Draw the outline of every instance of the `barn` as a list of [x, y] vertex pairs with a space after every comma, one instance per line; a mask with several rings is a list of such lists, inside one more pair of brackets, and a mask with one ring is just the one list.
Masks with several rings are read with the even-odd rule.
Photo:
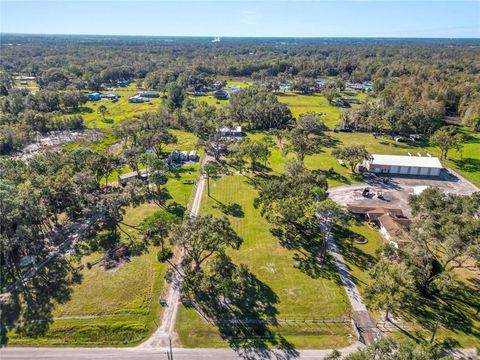
[[372, 154], [369, 160], [366, 161], [365, 166], [369, 171], [379, 174], [381, 174], [415, 176], [428, 176], [435, 177], [439, 176], [442, 168], [440, 161], [437, 157], [408, 156], [390, 155]]

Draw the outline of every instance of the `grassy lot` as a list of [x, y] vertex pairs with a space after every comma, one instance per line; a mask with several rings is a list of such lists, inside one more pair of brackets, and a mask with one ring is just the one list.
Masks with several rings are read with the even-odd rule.
[[[157, 249], [152, 246], [144, 254], [130, 258], [129, 262], [120, 266], [116, 270], [106, 271], [94, 265], [90, 270], [85, 267], [81, 270], [82, 282], [75, 286], [71, 298], [67, 303], [56, 306], [53, 315], [56, 319], [45, 336], [35, 339], [23, 337], [12, 334], [10, 344], [16, 346], [124, 346], [137, 344], [149, 336], [154, 331], [163, 311], [158, 301], [162, 290], [166, 266], [156, 260]], [[171, 198], [169, 201], [185, 206], [194, 186], [183, 184], [183, 180], [194, 180], [198, 172], [198, 165], [180, 169], [176, 174], [172, 174], [166, 186]], [[157, 206], [152, 204], [144, 204], [138, 207], [126, 209], [124, 222], [130, 225], [137, 226], [148, 216], [159, 210]], [[126, 240], [128, 234], [134, 238], [140, 238], [141, 234], [131, 227], [123, 226], [122, 238]], [[82, 259], [82, 265], [102, 257], [100, 253], [94, 253]]]
[[327, 100], [322, 94], [304, 95], [298, 94], [291, 92], [284, 93], [277, 93], [278, 100], [288, 105], [294, 117], [297, 118], [301, 114], [307, 112], [317, 112], [325, 114], [324, 119], [325, 124], [330, 128], [333, 129], [339, 122], [341, 111], [338, 107], [330, 105]]
[[[284, 337], [288, 343], [293, 344], [296, 349], [305, 349], [338, 348], [347, 346], [353, 342], [353, 338], [350, 327], [343, 324], [327, 324], [315, 323], [315, 324], [299, 322], [295, 324], [283, 324], [276, 326], [270, 326], [271, 331], [276, 335]], [[176, 330], [181, 340], [181, 345], [188, 348], [202, 347], [217, 348], [223, 348], [228, 347], [227, 343], [220, 335], [215, 325], [208, 323], [194, 310], [181, 306], [178, 313]]]
[[199, 96], [190, 95], [190, 98], [196, 101], [201, 102], [205, 102], [212, 106], [217, 106], [215, 107], [219, 108], [228, 104], [230, 100], [220, 100], [216, 99], [213, 95]]
[[[349, 314], [350, 307], [346, 295], [339, 285], [336, 271], [329, 272], [329, 278], [320, 278], [314, 279], [297, 269], [292, 252], [280, 246], [277, 239], [270, 233], [268, 223], [253, 206], [253, 200], [257, 194], [250, 182], [250, 176], [229, 175], [211, 183], [212, 198], [204, 195], [201, 212], [224, 217], [223, 208], [234, 205], [238, 208], [237, 214], [228, 216], [234, 228], [244, 241], [239, 251], [231, 251], [230, 255], [237, 264], [244, 263], [265, 284], [271, 288], [279, 299], [275, 306], [278, 312], [277, 319], [339, 319]], [[218, 332], [197, 315], [189, 310], [181, 309], [177, 326], [181, 344], [185, 346], [227, 346], [220, 339]], [[289, 332], [294, 345], [300, 347], [327, 347], [334, 343], [345, 344], [349, 343], [350, 325], [337, 325], [332, 338], [321, 336], [326, 329], [308, 330], [313, 332], [311, 337], [297, 337], [307, 328], [295, 330], [283, 327], [272, 330], [280, 334]]]
[[[146, 111], [156, 110], [163, 100], [159, 98], [151, 99], [150, 102], [135, 104], [137, 103], [129, 103], [128, 98], [136, 94], [138, 91], [126, 90], [120, 90], [114, 92], [121, 96], [117, 102], [113, 102], [110, 100], [101, 100], [93, 102], [87, 102], [81, 115], [83, 116], [88, 127], [95, 127], [100, 129], [109, 128], [126, 118], [134, 116]], [[105, 121], [103, 120], [101, 115], [96, 111], [100, 105], [104, 105], [107, 109], [108, 112], [105, 117]]]

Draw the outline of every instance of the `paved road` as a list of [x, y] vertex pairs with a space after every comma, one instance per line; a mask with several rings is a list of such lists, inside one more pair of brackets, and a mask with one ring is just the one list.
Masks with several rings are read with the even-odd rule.
[[[0, 350], [0, 358], [3, 360], [25, 360], [29, 359], [42, 360], [50, 359], [55, 360], [65, 359], [72, 360], [128, 359], [129, 360], [159, 360], [168, 359], [167, 354], [168, 348], [148, 349], [143, 349], [138, 348], [9, 348]], [[321, 360], [325, 358], [332, 350], [305, 350], [285, 352], [286, 351], [250, 352], [238, 353], [230, 349], [189, 349], [173, 348], [173, 360], [223, 360], [252, 359], [274, 359], [279, 360], [298, 359]], [[363, 346], [360, 342], [340, 350], [344, 356]]]
[[[140, 349], [147, 349], [166, 348], [170, 342], [176, 340], [175, 326], [179, 303], [180, 295], [180, 288], [181, 280], [179, 275], [176, 272], [174, 280], [169, 288], [160, 325], [152, 335], [151, 337], [137, 347]], [[206, 182], [205, 176], [201, 176], [195, 190], [196, 191], [190, 211], [190, 216], [194, 217], [198, 215], [200, 210], [201, 202]], [[176, 250], [175, 257], [179, 264], [183, 255], [178, 247]], [[202, 167], [206, 159], [206, 157], [201, 165]]]
[[338, 271], [343, 285], [345, 289], [353, 310], [354, 311], [368, 311], [365, 304], [347, 267], [347, 266], [343, 257], [340, 253], [337, 245], [331, 233], [326, 238], [328, 248], [332, 257], [334, 258], [336, 267]]
[[382, 336], [376, 325], [375, 319], [370, 314], [362, 298], [350, 273], [342, 255], [339, 250], [331, 231], [332, 227], [331, 217], [332, 215], [327, 212], [319, 211], [317, 214], [324, 234], [328, 250], [335, 261], [335, 265], [337, 269], [348, 298], [352, 308], [352, 318], [355, 331], [359, 340], [366, 344], [369, 344]]

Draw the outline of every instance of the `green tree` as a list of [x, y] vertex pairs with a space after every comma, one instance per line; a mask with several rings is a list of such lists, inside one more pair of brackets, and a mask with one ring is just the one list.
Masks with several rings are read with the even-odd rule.
[[207, 182], [207, 194], [210, 198], [211, 194], [210, 189], [210, 179], [218, 179], [221, 172], [221, 168], [219, 164], [217, 163], [211, 162], [207, 162], [202, 168], [202, 173], [206, 176]]
[[409, 202], [414, 220], [409, 233], [410, 241], [406, 249], [412, 257], [417, 269], [415, 275], [421, 287], [428, 291], [437, 291], [442, 285], [446, 275], [456, 268], [460, 268], [465, 266], [467, 259], [474, 259], [479, 265], [480, 261], [480, 220], [478, 216], [480, 212], [480, 192], [464, 196], [451, 193], [444, 193], [437, 188], [428, 188], [418, 195], [410, 195]]
[[337, 148], [332, 151], [332, 155], [339, 159], [341, 159], [345, 161], [349, 164], [351, 169], [354, 174], [357, 167], [361, 162], [370, 158], [370, 154], [369, 154], [364, 145], [351, 145], [353, 146], [348, 146], [340, 148]]
[[448, 151], [453, 148], [459, 151], [462, 147], [462, 143], [464, 142], [464, 138], [463, 134], [457, 132], [457, 129], [453, 126], [444, 126], [438, 130], [431, 136], [430, 140], [433, 145], [439, 147], [441, 150], [441, 159], [447, 159]]
[[209, 215], [192, 218], [188, 218], [180, 225], [175, 228], [169, 242], [175, 245], [181, 247], [184, 252], [184, 263], [186, 268], [195, 272], [199, 271], [203, 263], [212, 256], [224, 254], [226, 248], [238, 249], [243, 240], [236, 234], [227, 218], [216, 218]]
[[9, 91], [14, 85], [14, 77], [8, 73], [4, 71], [0, 72], [0, 96], [3, 96], [8, 95]]
[[169, 109], [173, 111], [174, 110], [178, 108], [181, 108], [183, 102], [185, 98], [185, 89], [180, 85], [175, 82], [171, 82], [166, 86], [167, 98], [167, 105]]
[[[411, 340], [405, 340], [398, 342], [392, 339], [388, 338], [369, 344], [364, 348], [356, 351], [344, 357], [343, 360], [441, 360], [453, 360], [452, 356], [442, 354], [442, 351], [447, 347], [442, 344], [437, 344], [431, 345], [427, 344], [417, 343]], [[342, 356], [335, 350], [328, 359], [335, 360], [339, 360]]]
[[98, 113], [101, 114], [103, 121], [105, 121], [105, 115], [108, 114], [108, 110], [105, 105], [100, 105], [97, 110]]
[[165, 207], [165, 202], [169, 195], [163, 187], [163, 186], [167, 181], [167, 176], [169, 172], [169, 168], [162, 159], [158, 158], [156, 155], [149, 153], [145, 153], [140, 156], [139, 161], [144, 165], [147, 173], [148, 180], [145, 184], [145, 193], [147, 200], [152, 201], [159, 207]]
[[242, 89], [231, 96], [229, 109], [233, 120], [241, 126], [246, 122], [250, 129], [266, 130], [275, 128], [282, 129], [286, 128], [292, 122], [292, 117], [291, 112], [285, 104], [279, 102], [276, 96], [264, 87], [260, 86], [253, 86]]
[[288, 134], [288, 138], [290, 142], [289, 148], [293, 150], [297, 155], [298, 160], [303, 163], [305, 156], [319, 152], [321, 148], [325, 138], [324, 132], [327, 128], [325, 124], [321, 121], [321, 117], [318, 113], [308, 112], [310, 113], [301, 114], [299, 118], [295, 123], [295, 125], [292, 130]]
[[265, 161], [269, 158], [270, 152], [268, 145], [264, 141], [258, 140], [253, 140], [247, 137], [240, 145], [241, 150], [244, 155], [250, 159], [251, 169], [253, 171], [255, 171], [257, 167], [257, 162], [259, 159]]
[[372, 280], [366, 289], [366, 301], [373, 310], [385, 310], [385, 320], [389, 320], [390, 313], [394, 313], [399, 309], [401, 309], [409, 295], [409, 293], [413, 286], [413, 279], [409, 269], [405, 264], [401, 263], [397, 264], [382, 258], [376, 264], [369, 273]]

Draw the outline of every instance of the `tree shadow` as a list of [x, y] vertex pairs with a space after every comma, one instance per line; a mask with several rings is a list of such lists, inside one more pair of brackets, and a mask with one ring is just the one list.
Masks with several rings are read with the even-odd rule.
[[371, 269], [374, 265], [376, 261], [376, 258], [370, 254], [364, 252], [354, 244], [351, 240], [355, 238], [362, 237], [363, 239], [363, 236], [354, 232], [348, 228], [339, 226], [334, 226], [334, 235], [337, 240], [337, 244], [342, 254], [346, 261], [353, 264], [358, 267], [363, 271], [367, 271]]
[[56, 304], [63, 304], [70, 300], [73, 289], [72, 286], [81, 282], [81, 275], [77, 269], [72, 267], [67, 259], [63, 257], [56, 256], [41, 268], [30, 278], [24, 281], [10, 292], [8, 299], [2, 299], [2, 319], [0, 329], [2, 343], [7, 341], [6, 330], [13, 327], [14, 331], [21, 335], [33, 338], [37, 338], [46, 334], [53, 320], [52, 312]]
[[168, 204], [167, 203], [166, 209], [169, 213], [173, 214], [179, 218], [180, 219], [182, 219], [184, 216], [186, 211], [186, 207], [176, 202], [172, 202]]
[[351, 180], [335, 171], [333, 168], [332, 169], [323, 171], [322, 172], [328, 180], [334, 181], [346, 184], [351, 184]]
[[[423, 328], [432, 332], [438, 325], [454, 333], [463, 333], [479, 338], [480, 336], [480, 327], [478, 323], [480, 317], [478, 309], [480, 309], [480, 299], [478, 296], [478, 289], [475, 289], [460, 281], [454, 281], [453, 285], [446, 294], [436, 294], [436, 296], [419, 292], [412, 292], [405, 305], [400, 312], [403, 318], [408, 320], [418, 322]], [[417, 335], [422, 338], [420, 334]]]
[[[324, 136], [326, 137], [322, 138], [322, 145], [327, 148], [335, 148], [341, 144], [342, 142], [342, 141], [334, 137], [330, 136]], [[326, 151], [322, 151], [320, 152], [324, 152]]]
[[452, 159], [451, 161], [460, 169], [461, 169], [466, 172], [472, 173], [476, 173], [480, 172], [480, 159], [468, 158], [464, 158], [462, 159]]
[[269, 358], [274, 354], [278, 355], [274, 349], [281, 349], [281, 358], [287, 359], [294, 358], [299, 355], [292, 344], [287, 341], [283, 336], [275, 332], [274, 328], [278, 325], [276, 318], [278, 311], [275, 306], [279, 301], [278, 297], [270, 287], [261, 281], [243, 265], [238, 266], [232, 263], [230, 259], [223, 254], [223, 265], [219, 268], [215, 267], [208, 272], [201, 271], [187, 276], [184, 282], [184, 294], [190, 301], [189, 305], [194, 307], [204, 318], [216, 325], [222, 338], [244, 359]]
[[324, 239], [319, 235], [321, 230], [317, 228], [316, 224], [312, 223], [303, 226], [298, 223], [287, 231], [278, 227], [272, 227], [270, 231], [278, 240], [281, 246], [294, 252], [293, 258], [294, 262], [294, 267], [298, 269], [307, 275], [313, 278], [335, 279], [336, 273], [333, 261], [326, 253], [322, 255], [321, 250], [325, 248]]
[[220, 209], [225, 215], [234, 216], [232, 217], [242, 218], [244, 217], [244, 213], [243, 209], [241, 205], [237, 203], [224, 204], [214, 198], [211, 199], [213, 199], [218, 203], [212, 207]]

